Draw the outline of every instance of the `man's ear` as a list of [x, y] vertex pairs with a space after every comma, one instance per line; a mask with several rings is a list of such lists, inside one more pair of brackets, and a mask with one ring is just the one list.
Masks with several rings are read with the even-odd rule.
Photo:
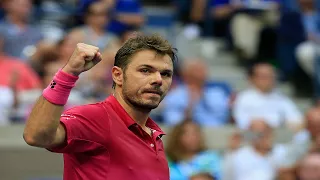
[[116, 66], [113, 66], [112, 71], [112, 75], [113, 81], [114, 81], [116, 85], [121, 86], [122, 86], [123, 82], [123, 71], [120, 67]]

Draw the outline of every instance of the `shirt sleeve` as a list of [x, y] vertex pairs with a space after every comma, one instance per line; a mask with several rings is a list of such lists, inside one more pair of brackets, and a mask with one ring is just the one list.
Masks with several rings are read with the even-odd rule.
[[301, 113], [297, 107], [294, 103], [294, 102], [289, 99], [290, 98], [285, 97], [282, 102], [282, 105], [286, 122], [290, 125], [291, 124], [297, 124], [302, 123], [303, 118]]
[[[50, 151], [60, 153], [69, 153], [86, 152], [96, 150], [105, 146], [103, 146], [105, 139], [102, 137], [108, 137], [108, 135], [101, 135], [101, 129], [106, 127], [101, 124], [97, 124], [92, 117], [88, 114], [95, 114], [94, 112], [90, 113], [83, 113], [88, 108], [84, 108], [80, 106], [67, 111], [61, 115], [60, 122], [64, 127], [66, 131], [66, 141], [63, 146], [47, 149]], [[109, 133], [107, 127], [105, 130], [105, 134]]]
[[234, 105], [233, 112], [233, 116], [237, 125], [240, 129], [246, 129], [249, 127], [250, 121], [251, 120], [250, 117], [249, 108], [247, 108], [247, 102], [249, 103], [253, 103], [249, 101], [251, 100], [244, 97], [243, 98], [243, 94], [240, 94], [236, 99]]

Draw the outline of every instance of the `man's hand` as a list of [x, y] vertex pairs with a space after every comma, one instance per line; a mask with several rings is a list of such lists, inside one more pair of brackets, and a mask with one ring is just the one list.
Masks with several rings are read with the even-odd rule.
[[67, 63], [63, 68], [62, 71], [71, 74], [78, 76], [81, 73], [90, 69], [95, 66], [95, 65], [101, 61], [102, 57], [98, 47], [97, 47], [82, 43], [78, 43], [72, 55]]

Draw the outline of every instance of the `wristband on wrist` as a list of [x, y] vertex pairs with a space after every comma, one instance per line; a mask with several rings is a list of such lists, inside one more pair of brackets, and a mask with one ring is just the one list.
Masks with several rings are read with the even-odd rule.
[[55, 75], [53, 78], [53, 79], [46, 89], [44, 89], [42, 94], [45, 99], [54, 104], [59, 105], [64, 105], [66, 104], [71, 91], [79, 77], [64, 72], [60, 69]]

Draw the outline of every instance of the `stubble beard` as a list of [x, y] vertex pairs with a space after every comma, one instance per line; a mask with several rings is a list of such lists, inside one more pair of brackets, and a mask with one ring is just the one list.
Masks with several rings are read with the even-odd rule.
[[141, 98], [137, 97], [137, 95], [131, 95], [125, 87], [123, 87], [123, 91], [122, 93], [124, 97], [124, 100], [130, 104], [136, 109], [143, 110], [141, 111], [149, 112], [154, 109], [158, 107], [159, 103], [162, 101], [163, 97], [162, 95], [159, 102], [154, 102], [157, 100], [151, 100], [153, 99], [147, 100], [150, 102], [144, 102], [144, 101], [141, 96]]

